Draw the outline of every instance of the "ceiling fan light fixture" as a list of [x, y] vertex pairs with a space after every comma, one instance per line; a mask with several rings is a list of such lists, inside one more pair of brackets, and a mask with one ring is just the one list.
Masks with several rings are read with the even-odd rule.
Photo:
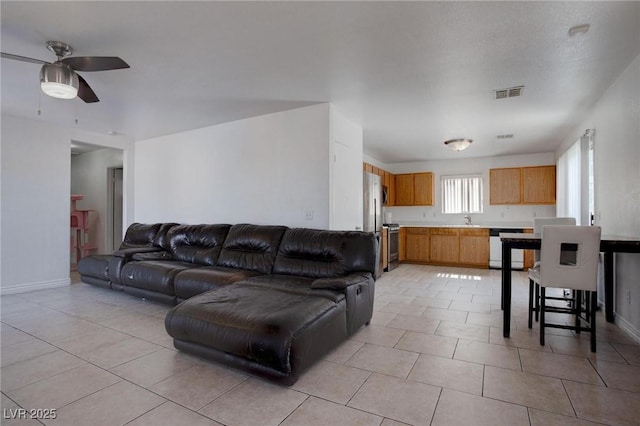
[[455, 151], [460, 151], [464, 150], [470, 146], [470, 144], [474, 141], [471, 139], [464, 138], [460, 138], [456, 139], [451, 139], [443, 142], [449, 148]]
[[41, 88], [44, 93], [49, 96], [60, 99], [72, 99], [77, 96], [79, 87], [79, 80], [77, 75], [71, 68], [64, 64], [60, 63], [44, 64], [40, 73]]

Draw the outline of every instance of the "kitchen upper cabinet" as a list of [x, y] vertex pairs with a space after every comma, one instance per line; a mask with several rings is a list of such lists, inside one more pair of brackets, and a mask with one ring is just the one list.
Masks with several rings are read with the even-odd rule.
[[396, 205], [401, 206], [405, 206], [414, 205], [414, 185], [413, 174], [399, 174], [395, 175], [396, 191]]
[[459, 263], [483, 267], [488, 267], [489, 263], [489, 228], [483, 228], [481, 229], [459, 229]]
[[427, 172], [425, 173], [414, 173], [414, 205], [419, 205], [432, 206], [434, 203], [433, 174], [434, 173]]
[[395, 175], [395, 185], [396, 205], [401, 206], [416, 206], [420, 205], [427, 206], [432, 206], [434, 202], [433, 183], [433, 173], [429, 172], [401, 174]]
[[490, 204], [494, 205], [507, 204], [556, 204], [555, 192], [556, 188], [556, 169], [554, 164], [547, 166], [539, 166], [512, 168], [490, 169]]
[[387, 190], [387, 201], [386, 206], [391, 206], [395, 205], [395, 179], [393, 174], [388, 172], [381, 168], [372, 165], [367, 163], [363, 163], [363, 171], [371, 173], [380, 176], [381, 178], [382, 185], [386, 186]]
[[384, 184], [387, 188], [387, 206], [395, 206], [395, 180], [394, 175], [390, 173], [385, 171], [384, 174]]
[[434, 263], [451, 264], [459, 263], [459, 237], [457, 229], [447, 228], [430, 228], [430, 262]]
[[527, 167], [522, 168], [523, 194], [523, 204], [556, 204], [556, 165], [547, 166]]
[[406, 260], [413, 262], [429, 262], [429, 228], [407, 228], [406, 233]]
[[499, 169], [490, 169], [490, 204], [494, 205], [501, 204], [519, 204], [522, 202], [521, 195], [521, 168], [503, 168]]

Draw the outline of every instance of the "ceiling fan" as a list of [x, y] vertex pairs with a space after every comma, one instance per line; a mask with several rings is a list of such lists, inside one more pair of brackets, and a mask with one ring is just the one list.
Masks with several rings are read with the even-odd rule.
[[55, 98], [66, 99], [72, 99], [77, 96], [87, 103], [99, 102], [98, 98], [85, 79], [76, 73], [76, 71], [101, 71], [130, 68], [128, 64], [118, 57], [96, 57], [92, 56], [78, 57], [68, 57], [73, 53], [73, 49], [68, 44], [57, 41], [48, 41], [45, 47], [57, 56], [57, 60], [52, 63], [37, 59], [1, 52], [1, 57], [31, 63], [43, 64], [40, 73], [41, 88], [44, 93]]

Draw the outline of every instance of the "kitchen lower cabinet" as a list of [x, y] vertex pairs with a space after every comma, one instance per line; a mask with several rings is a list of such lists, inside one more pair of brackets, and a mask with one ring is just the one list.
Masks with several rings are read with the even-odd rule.
[[438, 264], [457, 264], [459, 261], [459, 241], [458, 230], [453, 228], [430, 228], [430, 262]]
[[[523, 270], [527, 271], [529, 269], [533, 267], [534, 263], [534, 250], [523, 250]], [[524, 233], [533, 233], [533, 229], [526, 229], [525, 228]]]
[[481, 267], [489, 267], [489, 228], [483, 228], [481, 229], [459, 229], [459, 264], [473, 265]]
[[402, 227], [400, 233], [400, 261], [438, 265], [465, 266], [484, 268], [489, 268], [489, 228], [430, 227]]
[[406, 261], [419, 262], [425, 263], [429, 261], [429, 228], [407, 228], [406, 235]]
[[387, 270], [388, 266], [388, 236], [389, 232], [387, 228], [383, 228], [382, 232], [381, 245], [381, 252], [382, 262], [381, 267], [383, 271]]

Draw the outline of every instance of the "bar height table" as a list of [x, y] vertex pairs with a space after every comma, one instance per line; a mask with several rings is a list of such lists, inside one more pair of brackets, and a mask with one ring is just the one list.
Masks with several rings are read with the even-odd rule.
[[[541, 249], [541, 234], [509, 233], [500, 233], [502, 245], [502, 291], [501, 306], [503, 310], [503, 337], [510, 337], [511, 300], [512, 296], [511, 267], [511, 257], [512, 249]], [[614, 322], [614, 253], [618, 252], [629, 253], [640, 253], [640, 237], [629, 237], [605, 235], [601, 237], [600, 251], [604, 253], [604, 292], [605, 314], [607, 322]]]

